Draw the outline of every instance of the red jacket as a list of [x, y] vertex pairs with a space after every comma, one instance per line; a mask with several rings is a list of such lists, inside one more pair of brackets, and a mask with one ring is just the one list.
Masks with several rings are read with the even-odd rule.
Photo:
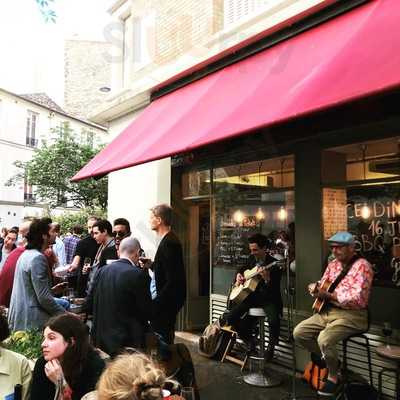
[[7, 308], [9, 307], [12, 290], [15, 271], [16, 265], [18, 260], [21, 255], [25, 250], [25, 246], [19, 246], [12, 251], [5, 262], [0, 275], [0, 305], [6, 306]]

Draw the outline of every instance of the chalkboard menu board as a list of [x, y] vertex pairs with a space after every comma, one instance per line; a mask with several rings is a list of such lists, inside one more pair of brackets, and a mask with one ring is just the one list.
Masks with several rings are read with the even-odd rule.
[[391, 184], [382, 184], [377, 186], [354, 188], [347, 189], [347, 215], [349, 231], [356, 236], [356, 250], [371, 263], [375, 271], [374, 284], [380, 286], [400, 287], [400, 186]]
[[224, 214], [217, 216], [216, 225], [214, 264], [221, 266], [228, 266], [235, 269], [246, 264], [249, 254], [247, 238], [256, 233], [261, 231], [261, 227], [255, 216], [246, 216], [241, 223], [237, 223], [230, 214]]

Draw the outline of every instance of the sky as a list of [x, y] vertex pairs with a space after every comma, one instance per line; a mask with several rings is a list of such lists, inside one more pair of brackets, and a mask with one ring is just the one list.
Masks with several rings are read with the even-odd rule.
[[53, 8], [57, 14], [56, 23], [45, 22], [34, 0], [0, 0], [0, 87], [18, 94], [37, 92], [45, 92], [62, 106], [63, 102], [63, 63], [64, 39], [77, 38], [89, 40], [104, 40], [103, 30], [110, 21], [110, 17], [107, 13], [107, 8], [111, 0], [54, 0]]

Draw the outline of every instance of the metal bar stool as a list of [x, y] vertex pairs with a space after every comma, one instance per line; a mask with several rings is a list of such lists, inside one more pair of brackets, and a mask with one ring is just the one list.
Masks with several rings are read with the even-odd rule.
[[264, 357], [265, 345], [265, 341], [264, 322], [266, 315], [262, 308], [250, 308], [248, 314], [250, 316], [254, 317], [258, 319], [259, 329], [259, 348], [258, 355], [251, 355], [248, 361], [250, 366], [250, 370], [248, 374], [243, 375], [243, 381], [251, 385], [262, 387], [271, 387], [279, 385], [280, 381], [276, 378], [270, 376], [265, 373], [265, 361]]
[[389, 345], [385, 346], [380, 346], [376, 348], [376, 351], [379, 356], [385, 359], [390, 361], [395, 362], [395, 366], [393, 368], [385, 367], [382, 368], [378, 375], [378, 392], [379, 398], [382, 398], [382, 378], [384, 373], [390, 372], [395, 374], [396, 384], [395, 383], [396, 393], [396, 399], [400, 400], [400, 391], [399, 393], [400, 387], [400, 346]]
[[[342, 365], [344, 383], [345, 382], [346, 384], [348, 372], [347, 353], [347, 346], [349, 342], [363, 347], [366, 349], [367, 355], [368, 369], [369, 375], [370, 385], [373, 386], [372, 361], [370, 346], [370, 341], [367, 335], [370, 327], [370, 312], [368, 308], [367, 323], [367, 329], [363, 332], [353, 334], [349, 336], [342, 341], [343, 353], [343, 367]], [[355, 339], [360, 339], [365, 342], [361, 342]]]

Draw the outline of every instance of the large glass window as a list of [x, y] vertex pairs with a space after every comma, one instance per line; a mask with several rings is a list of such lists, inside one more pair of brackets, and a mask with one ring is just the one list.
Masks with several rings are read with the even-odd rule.
[[294, 193], [293, 189], [294, 179], [294, 162], [293, 157], [287, 157], [219, 168], [213, 170], [213, 264], [212, 293], [227, 295], [237, 268], [246, 264], [249, 255], [247, 238], [254, 233], [262, 233], [266, 235], [273, 245], [283, 232], [293, 238], [294, 234]]
[[339, 230], [348, 230], [356, 236], [357, 244], [357, 249], [361, 255], [370, 261], [375, 271], [374, 284], [382, 286], [400, 287], [400, 158], [398, 137], [385, 140], [368, 142], [339, 147], [332, 149], [324, 153], [326, 169], [323, 166], [322, 177], [324, 183], [323, 196], [323, 211], [324, 233], [325, 239]]

